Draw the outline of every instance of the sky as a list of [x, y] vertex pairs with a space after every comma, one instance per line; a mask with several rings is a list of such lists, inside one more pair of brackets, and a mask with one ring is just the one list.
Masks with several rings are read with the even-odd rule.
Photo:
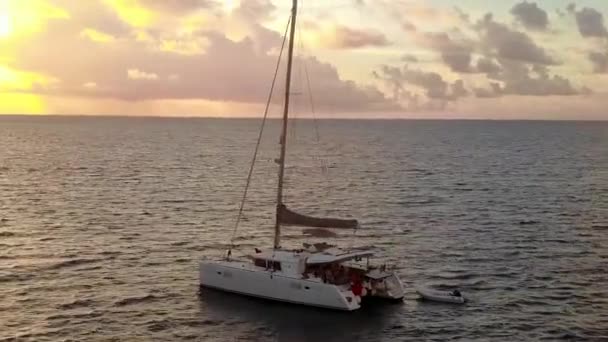
[[[292, 84], [293, 117], [395, 118], [608, 120], [608, 32], [605, 17], [608, 13], [608, 0], [331, 0], [299, 0]], [[262, 116], [292, 6], [288, 0], [0, 0], [0, 114], [122, 115], [256, 117]], [[271, 107], [271, 115], [279, 115], [285, 76], [283, 57]]]

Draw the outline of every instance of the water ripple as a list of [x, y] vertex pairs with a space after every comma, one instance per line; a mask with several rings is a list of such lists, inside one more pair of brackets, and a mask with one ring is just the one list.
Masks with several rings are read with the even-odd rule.
[[[479, 341], [608, 340], [607, 260], [608, 156], [608, 125], [594, 123], [374, 121], [326, 121], [321, 123], [322, 144], [315, 147], [312, 122], [298, 122], [298, 138], [290, 140], [285, 200], [295, 209], [322, 215], [342, 215], [359, 218], [363, 227], [355, 232], [342, 232], [331, 242], [348, 247], [366, 246], [374, 250], [383, 264], [394, 265], [407, 287], [405, 303], [344, 314], [261, 301], [210, 291], [198, 292], [197, 265], [199, 258], [222, 255], [227, 247], [259, 122], [244, 120], [1, 117], [0, 122], [0, 146], [6, 147], [0, 156], [0, 341], [210, 340], [342, 341], [451, 340]], [[242, 224], [235, 241], [242, 255], [271, 242], [276, 181], [276, 138], [280, 126], [272, 120], [262, 146]], [[467, 306], [449, 306], [418, 301], [413, 287], [425, 285], [447, 290], [459, 287], [472, 299]], [[284, 244], [298, 248], [302, 242], [317, 243], [322, 239], [302, 235], [302, 229], [284, 229]], [[327, 165], [322, 172], [318, 160]]]

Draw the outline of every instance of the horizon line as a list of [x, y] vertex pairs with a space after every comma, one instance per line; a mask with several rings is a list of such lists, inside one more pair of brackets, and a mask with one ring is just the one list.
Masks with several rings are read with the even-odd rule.
[[[332, 120], [355, 121], [457, 121], [519, 121], [542, 122], [608, 122], [608, 118], [604, 119], [584, 119], [562, 118], [531, 118], [529, 119], [523, 118], [447, 118], [435, 117], [431, 118], [409, 117], [351, 117], [347, 116], [339, 117], [330, 117], [324, 116], [322, 117], [290, 117], [289, 120], [299, 120], [303, 121], [310, 120]], [[240, 120], [262, 120], [263, 116], [222, 116], [176, 115], [148, 115], [144, 114], [140, 115], [112, 114], [0, 114], [0, 118], [7, 117], [16, 117], [20, 118], [31, 117], [36, 117], [40, 118], [44, 117], [51, 118], [55, 117], [62, 118], [124, 118], [157, 119], [197, 119]], [[282, 117], [272, 117], [266, 118], [269, 120], [282, 120]]]

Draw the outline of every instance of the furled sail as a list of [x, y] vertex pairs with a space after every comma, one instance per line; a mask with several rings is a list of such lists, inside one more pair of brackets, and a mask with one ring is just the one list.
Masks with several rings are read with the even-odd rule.
[[281, 224], [289, 225], [324, 228], [358, 228], [358, 221], [354, 219], [321, 218], [318, 218], [300, 214], [290, 210], [284, 205], [280, 205], [277, 212], [278, 220]]

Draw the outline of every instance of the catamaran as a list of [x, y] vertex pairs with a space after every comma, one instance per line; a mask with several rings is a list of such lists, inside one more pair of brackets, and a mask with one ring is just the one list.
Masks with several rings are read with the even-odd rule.
[[[357, 249], [347, 250], [323, 243], [311, 244], [304, 244], [302, 249], [289, 249], [281, 247], [281, 227], [286, 226], [298, 226], [328, 229], [355, 229], [360, 225], [357, 220], [350, 219], [320, 218], [299, 214], [289, 209], [284, 202], [283, 194], [288, 127], [291, 74], [298, 3], [294, 0], [289, 23], [289, 39], [285, 93], [280, 144], [280, 155], [277, 161], [279, 166], [273, 248], [264, 250], [256, 248], [244, 259], [232, 258], [232, 248], [219, 260], [202, 260], [199, 267], [200, 286], [255, 297], [303, 305], [349, 311], [360, 309], [368, 298], [380, 298], [399, 301], [404, 297], [404, 287], [397, 275], [383, 266], [377, 267], [370, 265], [370, 259], [373, 255], [371, 250]], [[237, 221], [237, 227], [241, 216], [246, 195], [253, 168], [252, 164]], [[258, 142], [254, 155], [253, 162], [257, 154]]]

